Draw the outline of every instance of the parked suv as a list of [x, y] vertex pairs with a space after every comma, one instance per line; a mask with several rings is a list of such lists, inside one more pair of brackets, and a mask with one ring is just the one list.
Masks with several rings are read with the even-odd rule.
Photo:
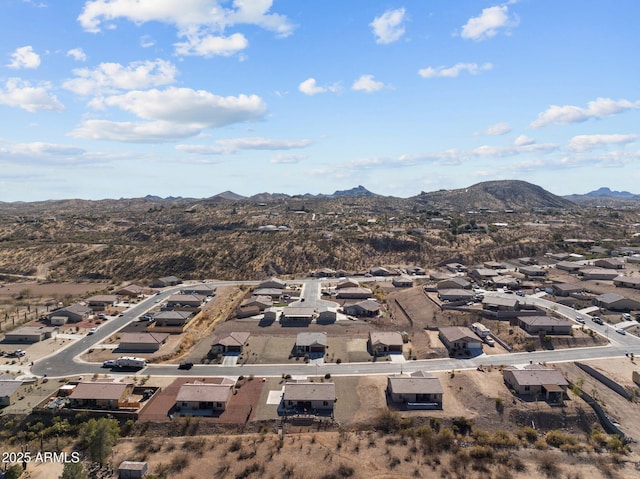
[[604, 324], [603, 320], [598, 316], [594, 316], [592, 319], [594, 323], [602, 325], [603, 324]]

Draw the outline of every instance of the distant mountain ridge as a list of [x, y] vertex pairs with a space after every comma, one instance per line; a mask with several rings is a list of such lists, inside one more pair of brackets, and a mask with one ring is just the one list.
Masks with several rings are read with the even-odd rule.
[[629, 198], [633, 198], [640, 199], [640, 195], [634, 194], [627, 191], [614, 191], [607, 187], [602, 187], [597, 190], [595, 190], [585, 194], [585, 196], [596, 197], [606, 197]]

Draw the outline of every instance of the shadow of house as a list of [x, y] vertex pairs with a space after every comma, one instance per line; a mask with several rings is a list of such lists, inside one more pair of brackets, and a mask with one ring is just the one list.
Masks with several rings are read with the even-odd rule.
[[274, 308], [267, 308], [264, 312], [263, 316], [260, 320], [258, 324], [261, 327], [268, 327], [274, 324], [279, 318], [279, 313], [277, 308], [273, 307]]
[[395, 375], [387, 377], [387, 388], [386, 390], [388, 403], [396, 408], [409, 409], [442, 409], [443, 403], [443, 389], [438, 379], [428, 375], [421, 370], [410, 375]]
[[559, 370], [544, 367], [537, 365], [530, 365], [523, 369], [507, 368], [503, 370], [503, 379], [508, 388], [520, 397], [529, 400], [536, 400], [541, 398], [550, 403], [555, 404], [562, 403], [567, 397], [568, 382]]

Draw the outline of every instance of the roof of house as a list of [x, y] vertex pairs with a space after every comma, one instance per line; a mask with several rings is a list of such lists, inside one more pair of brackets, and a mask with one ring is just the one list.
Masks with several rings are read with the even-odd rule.
[[347, 287], [345, 288], [341, 288], [339, 292], [338, 291], [338, 295], [342, 296], [343, 295], [372, 295], [372, 291], [368, 288], [360, 287]]
[[68, 312], [81, 315], [88, 314], [92, 312], [91, 308], [85, 305], [77, 303], [73, 304], [50, 312], [49, 316], [58, 314], [62, 312]]
[[616, 293], [607, 293], [596, 296], [595, 300], [601, 303], [605, 304], [609, 304], [617, 302], [625, 299], [625, 297]]
[[174, 294], [168, 297], [167, 302], [177, 303], [186, 302], [192, 303], [193, 302], [198, 302], [202, 303], [206, 298], [205, 296], [194, 294]]
[[438, 295], [443, 297], [448, 296], [460, 297], [467, 298], [471, 298], [475, 297], [475, 293], [467, 289], [455, 288], [450, 288], [448, 289], [442, 289], [438, 291]]
[[474, 274], [481, 277], [492, 277], [497, 276], [500, 274], [498, 272], [493, 269], [485, 268], [477, 268], [472, 271], [472, 274]]
[[614, 282], [619, 282], [625, 284], [637, 285], [640, 284], [640, 278], [636, 277], [630, 277], [622, 275], [621, 275], [613, 279]]
[[579, 273], [583, 275], [601, 275], [612, 276], [614, 277], [619, 275], [619, 270], [605, 268], [593, 267], [594, 268], [589, 268], [579, 269]]
[[254, 295], [259, 296], [263, 295], [272, 296], [278, 296], [282, 294], [282, 290], [277, 288], [259, 288], [254, 291]]
[[388, 377], [388, 384], [392, 393], [399, 394], [443, 394], [443, 389], [438, 379], [434, 377], [418, 376], [397, 375]]
[[472, 330], [467, 327], [450, 326], [452, 327], [444, 327], [438, 328], [440, 333], [447, 341], [452, 342], [456, 342], [462, 340], [481, 343], [481, 341], [476, 334], [471, 331]]
[[52, 333], [58, 331], [58, 327], [52, 326], [54, 327], [42, 326], [24, 326], [8, 332], [7, 331], [6, 335], [15, 335], [13, 336], [26, 335], [41, 334]]
[[118, 468], [119, 471], [144, 471], [147, 466], [147, 462], [129, 461], [123, 461]]
[[456, 277], [452, 277], [454, 278], [449, 278], [439, 281], [436, 285], [438, 289], [442, 287], [440, 286], [449, 283], [453, 283], [464, 289], [465, 288], [469, 287], [471, 283], [465, 279], [464, 278]]
[[357, 280], [350, 278], [343, 278], [345, 279], [341, 279], [336, 285], [336, 288], [340, 289], [341, 288], [350, 287], [348, 286], [356, 287], [360, 284]]
[[311, 307], [304, 307], [288, 306], [283, 308], [282, 313], [284, 317], [312, 317], [315, 313], [315, 309]]
[[143, 291], [144, 291], [144, 288], [138, 285], [133, 284], [122, 287], [115, 292], [121, 292], [139, 294]]
[[115, 295], [95, 295], [86, 299], [87, 302], [92, 303], [113, 303], [117, 302], [119, 296]]
[[193, 292], [200, 293], [205, 295], [209, 295], [215, 291], [215, 288], [205, 284], [196, 284], [194, 285], [188, 285], [182, 288], [180, 292], [189, 292], [185, 294], [188, 294]]
[[275, 277], [273, 277], [268, 280], [262, 282], [258, 285], [259, 289], [263, 284], [269, 284], [269, 285], [273, 284], [278, 285], [281, 289], [286, 287], [286, 281], [280, 279]]
[[578, 270], [582, 268], [582, 265], [568, 261], [559, 261], [556, 265], [555, 264], [556, 268], [565, 269], [573, 269]]
[[232, 346], [243, 346], [247, 341], [250, 336], [250, 332], [229, 332], [231, 333], [220, 334], [214, 338], [213, 345]]
[[22, 381], [16, 380], [0, 380], [0, 397], [8, 397], [14, 394], [22, 384]]
[[518, 319], [520, 322], [530, 326], [551, 327], [563, 326], [567, 326], [571, 327], [573, 324], [570, 320], [548, 316], [519, 316]]
[[185, 383], [180, 388], [176, 398], [176, 402], [227, 402], [232, 394], [232, 386], [228, 384], [194, 383]]
[[309, 382], [286, 382], [284, 388], [283, 400], [296, 400], [309, 401], [314, 400], [321, 401], [335, 401], [336, 397], [335, 384], [328, 382], [323, 383]]
[[193, 313], [186, 311], [161, 311], [153, 314], [154, 319], [158, 320], [159, 319], [182, 319], [184, 320], [189, 318]]
[[296, 346], [311, 346], [318, 345], [327, 346], [327, 332], [302, 332], [297, 334], [296, 341]]
[[569, 386], [567, 381], [559, 370], [549, 368], [549, 369], [540, 368], [528, 369], [522, 369], [506, 368], [505, 372], [509, 371], [513, 376], [517, 383], [522, 386], [535, 386], [550, 385]]
[[109, 400], [119, 400], [122, 396], [128, 387], [133, 385], [129, 383], [113, 382], [80, 382], [76, 387], [69, 397], [71, 399], [86, 399]]
[[394, 346], [403, 345], [402, 335], [398, 332], [391, 331], [387, 332], [373, 332], [373, 330], [370, 334], [370, 341], [373, 346], [379, 345], [383, 345]]
[[519, 302], [517, 298], [511, 298], [492, 296], [485, 296], [482, 301], [482, 305], [497, 306], [501, 306], [506, 307], [513, 308], [517, 306]]
[[175, 276], [166, 276], [168, 277], [164, 277], [158, 278], [158, 281], [165, 283], [174, 282], [179, 282], [183, 281], [179, 278]]
[[350, 307], [355, 307], [367, 311], [371, 312], [375, 312], [380, 310], [380, 304], [376, 300], [370, 299], [365, 300], [350, 304], [343, 307], [349, 308]]
[[555, 289], [559, 291], [563, 291], [567, 292], [574, 291], [582, 291], [583, 287], [582, 286], [570, 283], [558, 283], [551, 286]]
[[170, 335], [169, 333], [145, 332], [126, 332], [121, 335], [120, 344], [126, 343], [129, 344], [133, 343], [138, 344], [163, 344]]

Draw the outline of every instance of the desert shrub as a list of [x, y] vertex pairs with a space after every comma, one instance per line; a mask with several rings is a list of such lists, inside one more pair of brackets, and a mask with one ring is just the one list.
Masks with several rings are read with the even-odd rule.
[[473, 425], [473, 421], [463, 416], [461, 416], [453, 419], [453, 429], [463, 435], [471, 433]]
[[551, 430], [545, 434], [544, 438], [547, 444], [553, 447], [559, 448], [564, 445], [573, 446], [577, 445], [578, 443], [577, 439], [573, 436], [569, 434], [563, 432], [559, 430]]
[[374, 420], [374, 427], [379, 430], [385, 433], [397, 432], [400, 428], [401, 420], [400, 416], [397, 412], [393, 411], [388, 408], [382, 408]]
[[560, 477], [561, 470], [558, 462], [558, 458], [552, 455], [547, 453], [548, 454], [542, 454], [538, 456], [538, 470], [547, 477], [552, 478], [556, 478]]
[[627, 448], [624, 443], [622, 439], [617, 435], [613, 435], [607, 442], [607, 449], [612, 452], [619, 453], [623, 453], [627, 452]]
[[477, 445], [471, 447], [468, 452], [470, 457], [475, 460], [489, 460], [493, 458], [494, 451], [493, 448], [487, 445]]
[[526, 426], [516, 432], [517, 437], [530, 443], [534, 443], [538, 438], [538, 434], [537, 430], [529, 426]]
[[242, 445], [240, 438], [237, 438], [233, 440], [229, 447], [228, 451], [231, 452], [235, 452], [240, 450]]

